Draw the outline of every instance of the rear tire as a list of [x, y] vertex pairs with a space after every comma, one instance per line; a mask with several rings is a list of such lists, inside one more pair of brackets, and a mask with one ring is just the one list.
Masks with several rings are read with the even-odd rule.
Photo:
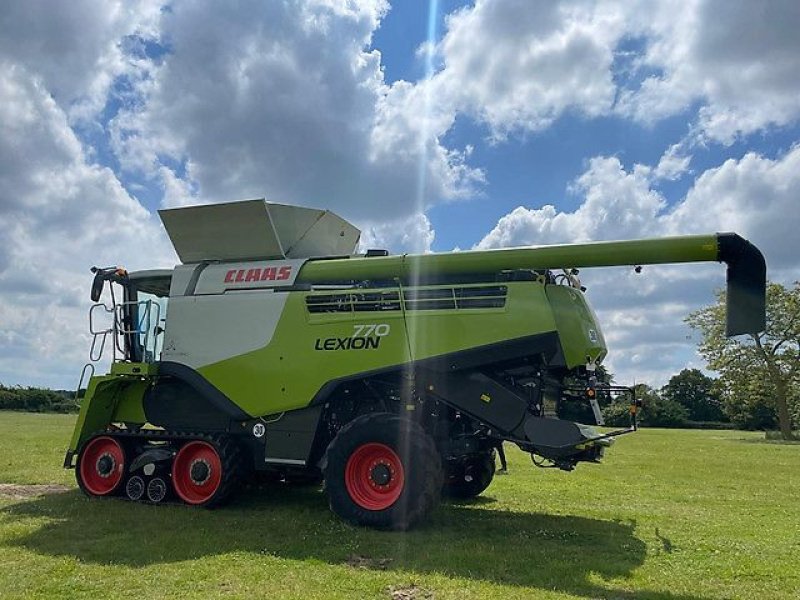
[[406, 530], [427, 516], [437, 505], [441, 497], [442, 473], [440, 456], [432, 439], [418, 424], [390, 413], [374, 413], [357, 418], [342, 428], [327, 449], [323, 469], [325, 488], [333, 512], [350, 523], [382, 529]]
[[476, 497], [486, 490], [492, 481], [496, 470], [495, 459], [495, 450], [489, 452], [471, 456], [458, 463], [448, 470], [443, 492], [447, 496], [460, 499], [470, 499]]

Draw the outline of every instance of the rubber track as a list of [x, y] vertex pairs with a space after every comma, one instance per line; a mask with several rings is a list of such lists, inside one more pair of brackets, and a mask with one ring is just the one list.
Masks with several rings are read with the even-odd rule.
[[205, 508], [214, 508], [225, 504], [236, 490], [242, 480], [243, 471], [242, 454], [239, 446], [231, 436], [220, 434], [214, 435], [190, 432], [173, 432], [162, 430], [148, 430], [130, 431], [122, 429], [109, 428], [92, 434], [81, 447], [81, 451], [90, 440], [98, 436], [106, 436], [121, 440], [122, 443], [136, 439], [169, 442], [205, 441], [213, 445], [219, 454], [222, 465], [223, 479], [215, 495], [205, 504], [199, 505]]

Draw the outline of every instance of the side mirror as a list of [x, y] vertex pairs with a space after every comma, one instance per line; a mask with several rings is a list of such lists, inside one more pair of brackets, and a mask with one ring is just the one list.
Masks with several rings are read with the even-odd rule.
[[103, 289], [105, 278], [104, 274], [102, 270], [97, 270], [91, 287], [91, 298], [92, 302], [98, 302], [101, 296]]

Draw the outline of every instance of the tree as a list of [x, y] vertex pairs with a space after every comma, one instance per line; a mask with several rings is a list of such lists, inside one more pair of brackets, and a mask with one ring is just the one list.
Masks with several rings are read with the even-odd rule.
[[[637, 418], [640, 425], [647, 427], [681, 427], [685, 425], [688, 419], [688, 410], [677, 402], [663, 397], [651, 387], [645, 384], [637, 384], [635, 388], [636, 398], [642, 401], [642, 407], [639, 411]], [[625, 426], [630, 422], [629, 409], [630, 405], [627, 398], [623, 398], [603, 408], [603, 415], [607, 425], [616, 427]]]
[[679, 403], [688, 410], [689, 419], [696, 421], [720, 421], [725, 420], [725, 414], [722, 409], [721, 401], [713, 379], [707, 376], [697, 369], [684, 369], [678, 374], [673, 376], [661, 391], [663, 398]]
[[725, 293], [720, 291], [716, 304], [703, 308], [689, 315], [686, 320], [691, 327], [699, 331], [703, 338], [699, 345], [699, 353], [708, 361], [709, 368], [719, 373], [727, 404], [738, 401], [742, 402], [753, 394], [766, 394], [768, 404], [775, 408], [781, 434], [784, 439], [793, 439], [792, 428], [792, 412], [797, 413], [796, 404], [800, 395], [800, 282], [795, 282], [793, 289], [774, 283], [769, 283], [767, 287], [767, 323], [765, 332], [732, 338], [725, 337]]
[[722, 389], [720, 393], [725, 413], [731, 421], [737, 428], [749, 430], [764, 430], [775, 429], [778, 423], [775, 403], [772, 396], [771, 388], [766, 380], [755, 378], [748, 379], [743, 376], [742, 381], [733, 386], [737, 392]]
[[636, 384], [636, 397], [642, 401], [642, 407], [639, 419], [642, 425], [649, 427], [684, 427], [689, 417], [689, 411], [679, 403], [671, 399], [663, 397], [658, 391], [645, 384]]

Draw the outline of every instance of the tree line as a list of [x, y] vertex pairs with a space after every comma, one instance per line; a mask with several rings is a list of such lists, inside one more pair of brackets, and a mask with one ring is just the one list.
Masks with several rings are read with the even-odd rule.
[[34, 412], [45, 412], [68, 413], [78, 412], [78, 405], [75, 400], [75, 391], [55, 390], [18, 386], [8, 387], [0, 384], [0, 410], [16, 410]]
[[[658, 390], [644, 383], [635, 385], [636, 398], [642, 402], [637, 417], [638, 424], [645, 427], [700, 428], [734, 428], [749, 429], [774, 428], [774, 422], [767, 419], [758, 422], [748, 419], [738, 420], [739, 414], [734, 415], [723, 402], [718, 385], [719, 381], [708, 376], [698, 369], [684, 369], [670, 379], [668, 383]], [[602, 410], [606, 424], [612, 426], [626, 426], [630, 422], [629, 411], [629, 400], [623, 397], [604, 406]]]

